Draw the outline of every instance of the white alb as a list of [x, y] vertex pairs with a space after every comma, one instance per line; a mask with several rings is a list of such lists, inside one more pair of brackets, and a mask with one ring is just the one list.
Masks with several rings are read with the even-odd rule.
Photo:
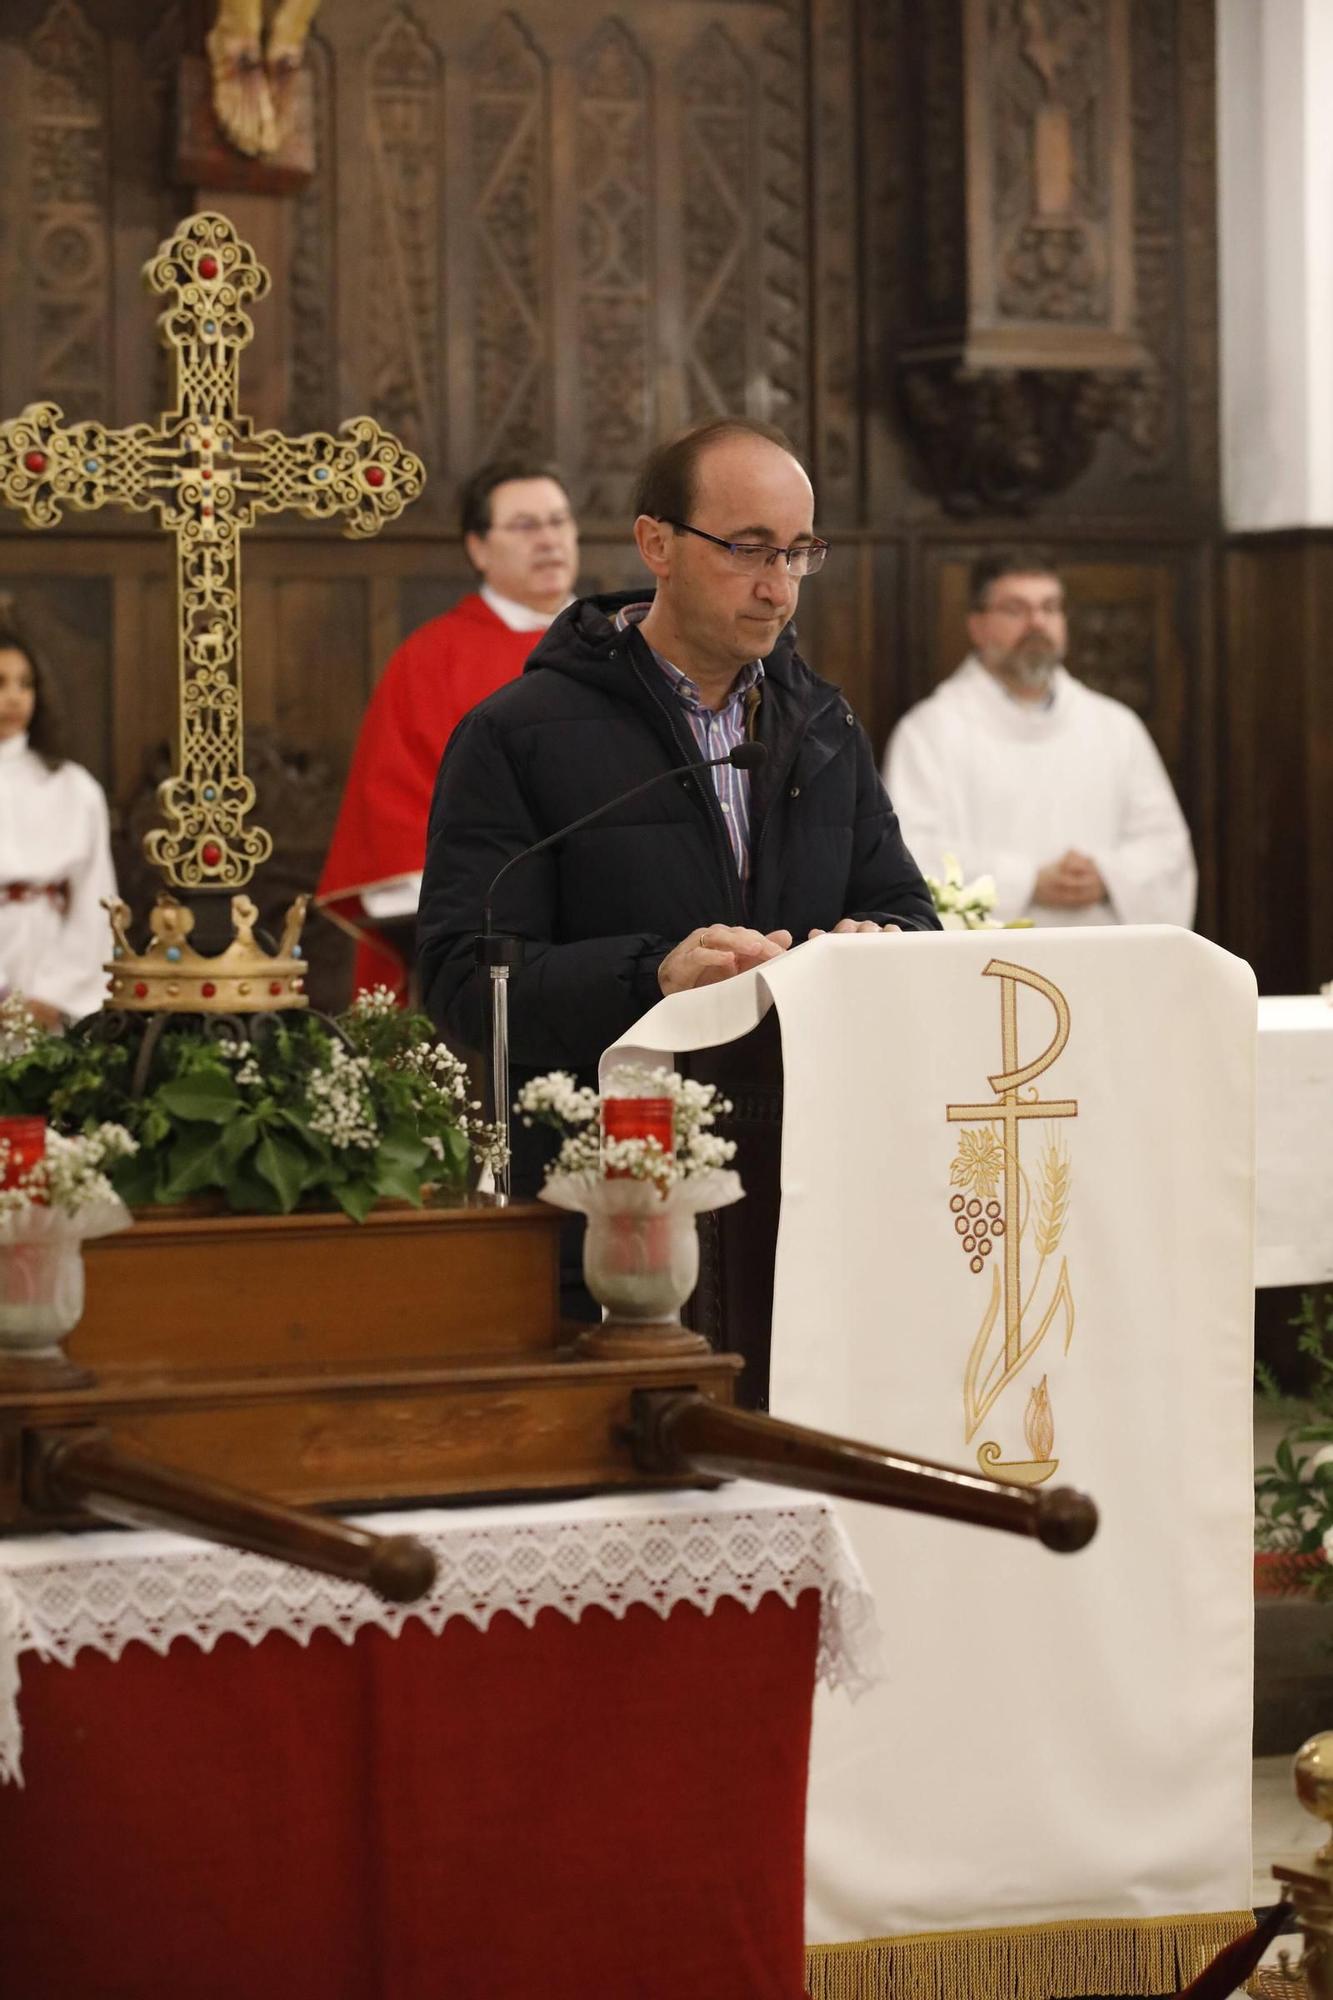
[[[1002, 921], [1025, 918], [1043, 926], [1118, 923], [1191, 925], [1198, 883], [1189, 832], [1163, 763], [1142, 720], [1123, 703], [1096, 692], [1057, 666], [1047, 705], [1015, 700], [973, 655], [951, 675], [901, 719], [889, 743], [883, 774], [907, 844], [925, 874], [939, 874], [944, 855], [957, 855], [966, 876], [988, 872], [997, 883], [996, 917]], [[1032, 899], [1038, 870], [1073, 849], [1093, 859], [1109, 891], [1109, 901], [1082, 910], [1037, 906]]]
[[[53, 771], [28, 746], [26, 734], [0, 740], [0, 985], [56, 1007], [71, 1020], [98, 1010], [106, 993], [105, 964], [112, 954], [112, 934], [102, 900], [116, 895], [105, 797], [100, 785], [84, 768], [67, 760]], [[16, 883], [32, 886], [68, 885], [68, 906], [63, 910], [47, 895], [12, 900], [5, 892]]]

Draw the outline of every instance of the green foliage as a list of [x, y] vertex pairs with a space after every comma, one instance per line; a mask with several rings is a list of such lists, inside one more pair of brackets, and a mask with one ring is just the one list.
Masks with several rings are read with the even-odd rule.
[[333, 1027], [303, 1011], [254, 1017], [252, 1043], [229, 1040], [225, 1022], [209, 1026], [190, 1016], [168, 1024], [156, 1045], [142, 1092], [130, 1090], [139, 1041], [63, 1037], [32, 1031], [0, 1048], [0, 1114], [35, 1113], [70, 1133], [108, 1121], [125, 1125], [140, 1150], [108, 1169], [118, 1192], [130, 1206], [172, 1204], [210, 1193], [238, 1212], [285, 1213], [301, 1206], [338, 1206], [359, 1221], [384, 1197], [420, 1205], [428, 1192], [463, 1193], [475, 1158], [488, 1156], [491, 1135], [477, 1122], [462, 1063], [436, 1041], [428, 1019], [391, 1008], [383, 995], [364, 997]]
[[[1310, 1402], [1276, 1447], [1272, 1463], [1256, 1469], [1257, 1542], [1261, 1548], [1313, 1553], [1329, 1548], [1328, 1536], [1333, 1535], [1333, 1293], [1307, 1292], [1292, 1323], [1299, 1331], [1298, 1350], [1311, 1365], [1312, 1387]], [[1285, 1402], [1272, 1372], [1261, 1366], [1256, 1370], [1265, 1398]], [[1318, 1573], [1318, 1594], [1333, 1597], [1333, 1552], [1329, 1567]]]

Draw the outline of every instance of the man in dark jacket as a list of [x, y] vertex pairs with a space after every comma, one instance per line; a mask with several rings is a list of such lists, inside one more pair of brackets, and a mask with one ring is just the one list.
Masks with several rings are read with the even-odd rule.
[[662, 995], [733, 975], [826, 930], [937, 929], [930, 896], [902, 840], [865, 734], [838, 689], [816, 677], [797, 654], [792, 621], [802, 577], [819, 569], [827, 548], [813, 533], [813, 491], [782, 434], [741, 419], [698, 427], [653, 454], [641, 478], [634, 538], [657, 589], [577, 601], [552, 623], [517, 680], [482, 702], [457, 727], [442, 762], [432, 810], [418, 932], [422, 991], [432, 1016], [458, 1045], [481, 1047], [488, 993], [472, 955], [489, 883], [512, 856], [656, 773], [721, 755], [750, 736], [768, 752], [754, 773], [726, 766], [662, 783], [510, 872], [495, 895], [494, 928], [523, 939], [523, 962], [511, 975], [511, 1053], [519, 1075], [557, 1066], [591, 1075], [601, 1053]]

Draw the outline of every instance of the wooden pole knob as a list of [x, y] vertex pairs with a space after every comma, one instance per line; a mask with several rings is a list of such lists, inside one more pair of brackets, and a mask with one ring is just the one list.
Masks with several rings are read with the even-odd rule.
[[366, 1582], [376, 1594], [388, 1602], [406, 1604], [416, 1602], [428, 1594], [437, 1578], [437, 1563], [431, 1550], [422, 1543], [407, 1535], [393, 1535], [377, 1538], [373, 1556], [368, 1568]]

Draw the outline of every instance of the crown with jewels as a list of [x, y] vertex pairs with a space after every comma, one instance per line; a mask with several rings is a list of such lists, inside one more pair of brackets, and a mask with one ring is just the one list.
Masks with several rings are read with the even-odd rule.
[[256, 941], [253, 930], [260, 912], [246, 894], [231, 897], [233, 940], [221, 953], [209, 957], [196, 952], [188, 941], [195, 922], [193, 913], [169, 894], [162, 893], [150, 914], [151, 941], [142, 953], [135, 951], [128, 937], [130, 907], [118, 899], [106, 903], [115, 942], [112, 961], [104, 968], [111, 977], [106, 1007], [128, 1011], [226, 1014], [281, 1010], [308, 1006], [304, 985], [306, 969], [299, 940], [310, 897], [299, 895], [287, 912], [276, 954], [267, 953]]

